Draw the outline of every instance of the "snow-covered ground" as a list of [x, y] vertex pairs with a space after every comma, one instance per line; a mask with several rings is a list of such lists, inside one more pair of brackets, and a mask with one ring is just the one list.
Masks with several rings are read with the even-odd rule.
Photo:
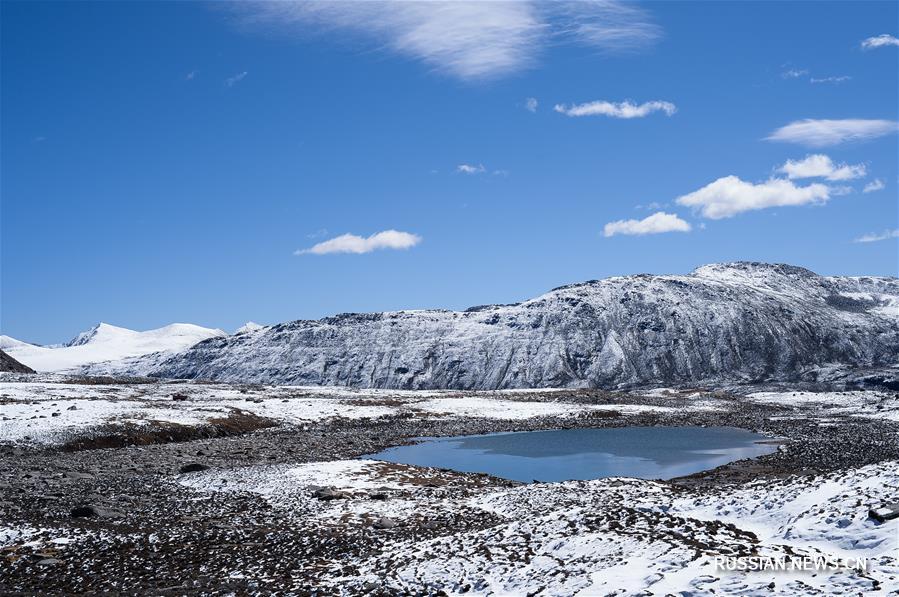
[[[284, 453], [280, 442], [291, 436], [308, 436], [294, 453], [306, 455], [314, 444], [340, 428], [347, 438], [366, 428], [379, 438], [387, 422], [429, 424], [513, 421], [515, 426], [539, 419], [564, 426], [576, 419], [613, 416], [618, 423], [646, 416], [675, 417], [693, 413], [700, 419], [751, 408], [777, 421], [794, 418], [829, 437], [826, 425], [846, 424], [873, 430], [875, 421], [899, 421], [899, 400], [893, 392], [751, 392], [746, 397], [665, 387], [629, 395], [558, 390], [489, 392], [362, 390], [312, 387], [256, 386], [178, 382], [92, 385], [63, 375], [0, 375], [0, 445], [50, 447], [109, 428], [164, 423], [196, 427], [236, 412], [265, 417], [282, 426], [315, 427], [312, 433], [234, 437], [246, 448], [218, 457], [210, 470], [177, 475], [184, 455], [204, 462], [210, 448], [175, 443], [161, 460], [152, 460], [149, 447], [122, 450], [164, 472], [145, 478], [191, 504], [262, 503], [300, 537], [325, 542], [336, 536], [367, 543], [356, 555], [326, 553], [284, 590], [301, 590], [310, 577], [320, 586], [350, 595], [366, 591], [492, 595], [743, 595], [886, 595], [899, 590], [899, 520], [876, 522], [868, 510], [899, 500], [899, 461], [889, 460], [827, 474], [755, 477], [735, 476], [693, 485], [623, 478], [516, 485], [479, 476], [363, 459], [303, 463]], [[102, 520], [44, 519], [44, 515], [0, 523], [0, 547], [68, 563], [79, 562], [98, 545], [116, 545], [155, 505], [123, 499], [127, 525]], [[716, 556], [806, 556], [846, 562], [859, 557], [869, 558], [867, 571], [730, 572], [716, 568]], [[237, 559], [226, 563], [233, 578], [256, 578], [258, 562]], [[90, 467], [85, 486], [125, 469], [100, 466]], [[161, 554], [184, 540], [160, 530]], [[280, 460], [270, 465], [262, 440], [275, 442]], [[68, 495], [69, 488], [50, 491], [37, 482], [34, 495]], [[340, 495], [329, 501], [313, 495], [323, 486]], [[91, 461], [88, 452], [68, 453], [78, 463]], [[308, 459], [335, 458], [329, 446]], [[156, 527], [136, 542], [154, 544]], [[199, 506], [190, 515], [201, 521], [204, 511]], [[45, 458], [44, 450], [24, 451]], [[247, 461], [233, 460], [243, 452]]]
[[[320, 527], [369, 526], [386, 518], [400, 526], [445, 518], [445, 513], [479, 511], [500, 517], [501, 522], [483, 530], [450, 534], [425, 541], [386, 534], [381, 552], [358, 563], [359, 573], [355, 578], [331, 578], [335, 585], [374, 583], [389, 591], [441, 590], [451, 594], [493, 594], [604, 595], [611, 594], [700, 595], [723, 594], [828, 595], [865, 593], [878, 589], [899, 590], [899, 521], [877, 522], [868, 517], [868, 509], [893, 499], [899, 490], [899, 463], [888, 462], [836, 474], [725, 486], [714, 492], [687, 490], [674, 493], [668, 484], [632, 479], [615, 479], [530, 485], [490, 491], [476, 497], [444, 497], [421, 489], [423, 479], [439, 478], [439, 472], [363, 459], [287, 466], [256, 467], [183, 476], [181, 484], [201, 492], [253, 492], [262, 496], [273, 506]], [[850, 565], [859, 557], [869, 558], [867, 574], [844, 570], [773, 572], [728, 572], [716, 568], [715, 556], [753, 555], [776, 557], [795, 556], [825, 557]], [[323, 486], [333, 487], [345, 496], [328, 502], [313, 498], [312, 489]], [[374, 489], [391, 497], [381, 502], [368, 499]]]
[[58, 346], [42, 346], [31, 344], [6, 336], [0, 337], [0, 348], [18, 361], [40, 372], [55, 372], [72, 370], [88, 364], [113, 361], [160, 352], [171, 353], [185, 349], [209, 338], [228, 335], [221, 330], [205, 328], [190, 324], [173, 324], [157, 329], [140, 332], [104, 323], [100, 323], [92, 329], [82, 333], [66, 344]]
[[[522, 420], [537, 417], [571, 417], [591, 412], [613, 410], [624, 415], [652, 411], [671, 411], [675, 407], [625, 404], [586, 404], [566, 402], [562, 393], [555, 401], [538, 401], [534, 393], [493, 392], [473, 395], [456, 392], [426, 392], [383, 390], [357, 390], [342, 388], [315, 388], [266, 386], [249, 389], [223, 384], [168, 383], [85, 385], [49, 381], [27, 382], [0, 382], [0, 442], [27, 442], [48, 445], [61, 443], [95, 429], [119, 425], [141, 425], [152, 421], [191, 426], [201, 425], [235, 412], [248, 413], [273, 420], [281, 424], [300, 425], [336, 418], [375, 418], [406, 413], [425, 418], [476, 418]], [[715, 408], [713, 403], [698, 399], [686, 408], [696, 410]]]
[[830, 392], [762, 392], [749, 394], [745, 399], [752, 402], [804, 409], [816, 410], [822, 415], [846, 415], [868, 417], [899, 421], [899, 394], [888, 392], [856, 391]]
[[[405, 414], [421, 418], [479, 418], [523, 421], [538, 417], [572, 417], [613, 412], [625, 416], [647, 413], [669, 414], [723, 410], [734, 405], [711, 394], [662, 388], [638, 393], [652, 399], [652, 405], [615, 402], [589, 404], [570, 400], [571, 390], [482, 392], [371, 390], [330, 387], [259, 386], [245, 387], [226, 384], [207, 384], [183, 382], [93, 385], [62, 383], [65, 378], [49, 375], [28, 377], [42, 381], [24, 382], [6, 381], [23, 377], [0, 376], [0, 442], [26, 442], [47, 445], [58, 444], [96, 429], [119, 425], [131, 426], [157, 422], [191, 426], [202, 425], [236, 412], [253, 414], [283, 424], [300, 426], [336, 418], [377, 418]], [[825, 421], [835, 415], [880, 418], [899, 421], [899, 401], [891, 392], [806, 392], [754, 393], [740, 399], [750, 402], [803, 409]]]

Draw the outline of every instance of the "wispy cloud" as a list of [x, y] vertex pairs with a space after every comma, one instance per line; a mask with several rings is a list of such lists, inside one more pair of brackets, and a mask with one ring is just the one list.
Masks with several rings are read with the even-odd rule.
[[832, 188], [819, 182], [803, 187], [796, 186], [792, 181], [781, 179], [773, 179], [757, 184], [744, 181], [735, 176], [727, 176], [718, 179], [698, 190], [678, 198], [676, 202], [681, 205], [697, 209], [702, 216], [714, 220], [728, 218], [747, 211], [759, 210], [771, 207], [792, 206], [825, 202], [831, 197]]
[[815, 84], [838, 84], [846, 82], [853, 78], [850, 76], [831, 76], [827, 77], [819, 78], [811, 77], [809, 80], [810, 83]]
[[456, 172], [467, 174], [477, 174], [484, 173], [487, 169], [481, 164], [476, 165], [466, 164], [461, 164], [456, 167]]
[[648, 210], [656, 210], [661, 209], [668, 206], [667, 205], [659, 202], [654, 201], [645, 205], [639, 204], [634, 206], [634, 209], [643, 210], [643, 209]]
[[882, 179], [876, 179], [866, 184], [863, 189], [863, 193], [869, 193], [878, 191], [884, 189], [886, 185]]
[[438, 70], [463, 79], [485, 79], [512, 73], [532, 66], [545, 46], [551, 43], [570, 42], [611, 50], [628, 50], [649, 46], [662, 35], [646, 11], [619, 0], [595, 0], [587, 2], [539, 2], [535, 0], [522, 0], [514, 2], [461, 2], [436, 0], [429, 2], [384, 1], [353, 2], [347, 1], [241, 2], [235, 6], [246, 23], [265, 26], [290, 27], [302, 34], [309, 33], [348, 34], [368, 40], [376, 47], [418, 60]]
[[822, 147], [835, 145], [846, 142], [868, 140], [894, 133], [899, 129], [896, 121], [876, 119], [805, 119], [790, 123], [772, 132], [765, 140], [797, 143], [813, 147]]
[[617, 235], [644, 235], [671, 232], [689, 232], [691, 228], [690, 224], [676, 215], [659, 211], [641, 220], [632, 219], [615, 221], [605, 224], [603, 231], [604, 237], [611, 237]]
[[328, 229], [323, 228], [307, 234], [305, 238], [310, 239], [321, 238], [328, 235]]
[[189, 81], [195, 79], [198, 74], [198, 70], [192, 70], [185, 75], [185, 80]]
[[618, 103], [599, 100], [570, 106], [563, 104], [558, 104], [554, 107], [554, 111], [573, 117], [600, 115], [623, 119], [642, 118], [654, 112], [662, 112], [671, 117], [676, 111], [676, 107], [673, 103], [665, 101], [650, 101], [638, 105], [628, 101], [618, 102]]
[[243, 80], [248, 74], [247, 70], [237, 74], [233, 76], [226, 79], [225, 82], [226, 86], [232, 87]]
[[538, 99], [531, 97], [525, 99], [525, 104], [524, 102], [525, 109], [533, 113], [537, 112], [538, 104]]
[[850, 180], [865, 177], [867, 173], [865, 164], [852, 165], [844, 164], [835, 164], [829, 156], [821, 154], [807, 155], [803, 160], [788, 160], [784, 165], [777, 169], [778, 172], [786, 174], [789, 179], [822, 178], [832, 181]]
[[799, 69], [791, 68], [781, 73], [781, 77], [785, 79], [790, 79], [803, 77], [805, 75], [809, 74], [809, 71], [806, 69]]
[[389, 249], [408, 249], [420, 243], [423, 238], [414, 234], [393, 230], [386, 230], [367, 237], [363, 237], [352, 234], [345, 234], [314, 245], [310, 248], [295, 251], [295, 255], [311, 254], [319, 255], [339, 253], [362, 254], [369, 253], [376, 250]]
[[882, 34], [877, 36], [867, 38], [861, 42], [862, 49], [868, 50], [882, 47], [895, 46], [899, 46], [899, 38], [896, 37], [889, 34]]
[[853, 240], [856, 243], [865, 243], [876, 242], [895, 238], [899, 238], [899, 229], [894, 229], [890, 230], [886, 230], [881, 233], [872, 233], [863, 235]]

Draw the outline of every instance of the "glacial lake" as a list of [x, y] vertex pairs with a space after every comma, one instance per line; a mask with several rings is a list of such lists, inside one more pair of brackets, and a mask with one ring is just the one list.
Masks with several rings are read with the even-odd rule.
[[424, 438], [416, 444], [391, 448], [363, 458], [467, 472], [479, 472], [521, 482], [583, 480], [617, 476], [650, 479], [668, 479], [707, 470], [737, 460], [756, 457], [775, 452], [778, 446], [767, 442], [772, 438], [741, 429], [728, 427], [626, 427], [622, 428], [576, 429], [518, 432], [444, 438]]

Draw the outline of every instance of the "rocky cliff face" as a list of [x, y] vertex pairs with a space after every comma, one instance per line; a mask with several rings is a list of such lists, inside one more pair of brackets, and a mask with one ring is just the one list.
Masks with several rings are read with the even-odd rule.
[[178, 378], [206, 378], [220, 381], [420, 389], [446, 388], [475, 389], [546, 387], [601, 387], [717, 381], [790, 381], [817, 369], [891, 366], [899, 363], [899, 279], [824, 277], [794, 266], [739, 262], [704, 266], [685, 276], [634, 275], [565, 286], [519, 304], [475, 307], [462, 312], [434, 310], [340, 315], [316, 321], [293, 321], [227, 337], [212, 338], [174, 355], [150, 355], [127, 361], [89, 366], [86, 373], [123, 373]]

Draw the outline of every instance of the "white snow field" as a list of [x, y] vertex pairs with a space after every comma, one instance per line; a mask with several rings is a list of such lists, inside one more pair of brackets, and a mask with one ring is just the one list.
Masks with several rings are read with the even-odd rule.
[[89, 364], [125, 359], [160, 352], [170, 354], [186, 349], [206, 339], [228, 335], [221, 330], [206, 328], [190, 324], [177, 323], [153, 330], [140, 332], [104, 323], [100, 323], [89, 331], [81, 333], [68, 343], [60, 346], [41, 346], [27, 343], [8, 336], [0, 336], [0, 348], [15, 359], [39, 372], [57, 372], [73, 370]]

